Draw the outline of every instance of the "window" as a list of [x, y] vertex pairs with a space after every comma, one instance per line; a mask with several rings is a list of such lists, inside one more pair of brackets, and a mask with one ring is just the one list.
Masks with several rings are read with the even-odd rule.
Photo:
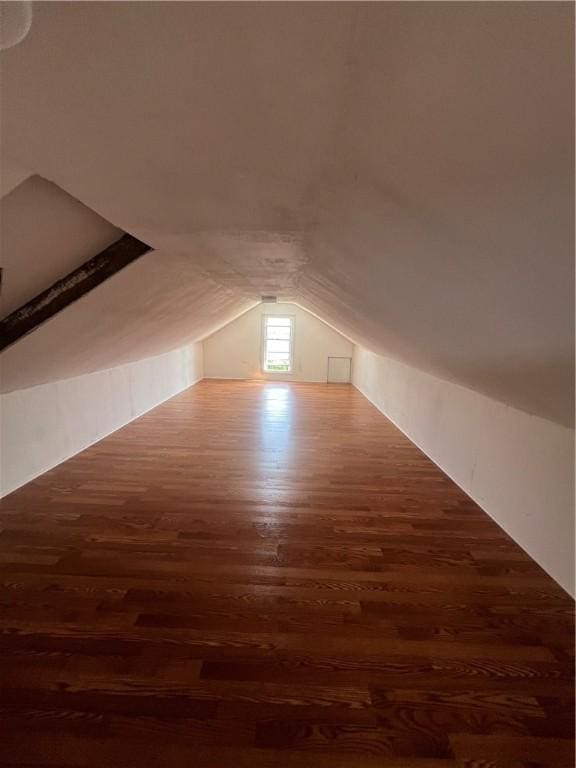
[[291, 373], [292, 369], [294, 322], [293, 316], [265, 315], [263, 319], [263, 372]]

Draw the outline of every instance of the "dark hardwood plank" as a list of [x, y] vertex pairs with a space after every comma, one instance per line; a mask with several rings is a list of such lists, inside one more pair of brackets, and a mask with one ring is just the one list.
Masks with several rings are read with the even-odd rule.
[[574, 730], [574, 603], [494, 522], [350, 386], [204, 381], [2, 500], [0, 522], [0, 754], [3, 765], [69, 768], [111, 765], [177, 767], [187, 764], [241, 768], [557, 768], [571, 764]]

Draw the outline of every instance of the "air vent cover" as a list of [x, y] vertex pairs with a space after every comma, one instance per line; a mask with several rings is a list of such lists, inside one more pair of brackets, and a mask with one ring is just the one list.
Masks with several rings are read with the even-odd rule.
[[277, 296], [263, 295], [261, 298], [262, 303], [277, 303]]

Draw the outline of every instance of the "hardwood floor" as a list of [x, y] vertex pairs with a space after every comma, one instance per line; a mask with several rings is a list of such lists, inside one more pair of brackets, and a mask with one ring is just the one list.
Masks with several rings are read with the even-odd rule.
[[351, 386], [204, 381], [4, 499], [0, 548], [2, 633], [0, 639], [2, 765], [8, 766], [182, 768], [309, 768], [560, 768], [573, 765], [573, 602], [480, 509]]

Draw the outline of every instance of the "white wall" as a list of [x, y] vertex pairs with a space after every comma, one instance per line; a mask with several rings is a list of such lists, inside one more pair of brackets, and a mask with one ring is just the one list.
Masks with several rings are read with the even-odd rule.
[[194, 344], [161, 355], [101, 371], [13, 392], [0, 396], [0, 415], [2, 428], [0, 494], [5, 495], [89, 446], [199, 380], [203, 376], [202, 344]]
[[[212, 378], [253, 379], [258, 378], [326, 382], [328, 357], [333, 356], [353, 357], [353, 343], [316, 317], [296, 304], [274, 304], [259, 304], [220, 330], [204, 340], [204, 355], [205, 377]], [[262, 355], [262, 317], [266, 314], [294, 315], [295, 319], [294, 342], [294, 365], [292, 374], [263, 373], [261, 369]]]
[[356, 346], [353, 381], [356, 387], [462, 488], [564, 588], [574, 595], [574, 430], [512, 408], [455, 384], [440, 379]]

